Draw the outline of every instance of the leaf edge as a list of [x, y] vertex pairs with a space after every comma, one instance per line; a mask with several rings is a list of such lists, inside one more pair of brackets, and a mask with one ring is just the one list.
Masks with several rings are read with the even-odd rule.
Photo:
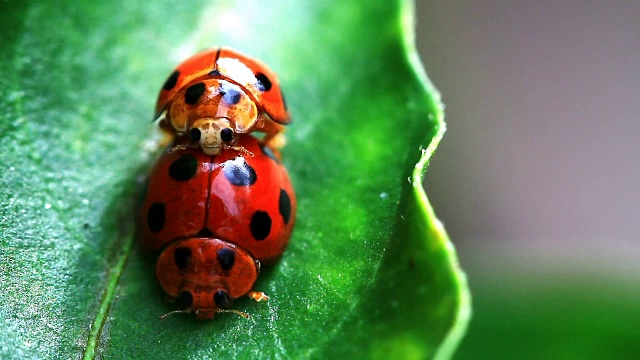
[[457, 288], [457, 310], [450, 328], [447, 334], [434, 354], [434, 359], [447, 359], [451, 358], [461, 342], [466, 332], [472, 316], [472, 300], [466, 275], [460, 266], [456, 250], [443, 225], [436, 216], [427, 196], [423, 183], [429, 163], [446, 130], [446, 124], [444, 120], [444, 105], [441, 100], [440, 92], [434, 86], [427, 75], [416, 46], [415, 35], [416, 21], [414, 0], [401, 0], [401, 30], [405, 57], [409, 64], [411, 70], [425, 92], [432, 101], [432, 106], [436, 114], [435, 122], [437, 126], [437, 132], [427, 147], [421, 150], [421, 155], [412, 172], [411, 178], [413, 197], [417, 209], [420, 213], [415, 216], [423, 218], [428, 227], [435, 230], [438, 234], [438, 238], [443, 240], [450, 266], [449, 270], [453, 276], [453, 280]]

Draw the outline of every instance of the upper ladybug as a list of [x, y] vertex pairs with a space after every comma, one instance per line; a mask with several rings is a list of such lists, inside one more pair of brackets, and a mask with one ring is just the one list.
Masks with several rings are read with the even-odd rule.
[[266, 133], [263, 143], [276, 151], [284, 145], [283, 125], [289, 124], [291, 120], [276, 74], [260, 61], [227, 48], [216, 48], [198, 53], [181, 63], [169, 76], [160, 92], [155, 111], [155, 117], [164, 131], [177, 138], [176, 143], [177, 147], [200, 146], [207, 155], [217, 155], [222, 147], [243, 150], [236, 146], [238, 135], [258, 131]]

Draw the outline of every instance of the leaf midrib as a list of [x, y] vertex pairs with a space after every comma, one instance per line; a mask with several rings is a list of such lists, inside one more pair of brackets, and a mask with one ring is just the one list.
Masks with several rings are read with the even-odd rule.
[[[100, 303], [99, 310], [96, 314], [96, 316], [91, 325], [89, 335], [83, 356], [84, 360], [95, 359], [97, 345], [102, 329], [106, 321], [111, 305], [113, 301], [120, 278], [124, 271], [128, 258], [131, 253], [133, 247], [134, 237], [132, 232], [128, 231], [126, 235], [126, 240], [123, 245], [123, 249], [117, 257], [117, 261], [110, 271], [102, 299]], [[117, 239], [114, 243], [118, 243]]]

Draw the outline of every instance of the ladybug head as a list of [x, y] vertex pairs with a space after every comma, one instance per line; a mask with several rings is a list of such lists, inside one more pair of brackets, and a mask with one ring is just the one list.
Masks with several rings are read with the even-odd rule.
[[194, 122], [189, 132], [189, 138], [192, 144], [200, 146], [205, 154], [210, 155], [216, 155], [220, 153], [221, 149], [226, 146], [230, 146], [237, 141], [236, 135], [228, 119], [224, 118], [202, 118]]
[[213, 318], [218, 312], [232, 312], [248, 318], [244, 313], [228, 309], [235, 299], [248, 294], [257, 278], [259, 269], [257, 263], [250, 254], [235, 245], [219, 239], [206, 237], [198, 237], [175, 241], [162, 251], [156, 264], [156, 274], [161, 286], [170, 297], [176, 300], [178, 310], [165, 315], [161, 319], [173, 313], [194, 313], [198, 318], [207, 319]]
[[[200, 77], [185, 85], [177, 92], [173, 98], [168, 100], [162, 109], [158, 112], [154, 121], [169, 133], [180, 137], [186, 135], [193, 136], [191, 130], [196, 128], [202, 131], [203, 122], [210, 122], [214, 120], [226, 122], [219, 130], [226, 128], [232, 129], [236, 133], [248, 133], [254, 130], [260, 118], [261, 112], [255, 100], [240, 86], [226, 80], [206, 76]], [[232, 139], [234, 133], [228, 133]], [[195, 124], [199, 122], [200, 126]]]
[[161, 320], [172, 314], [179, 313], [194, 313], [198, 319], [210, 319], [214, 317], [216, 313], [225, 312], [234, 313], [249, 319], [249, 315], [240, 311], [227, 309], [232, 305], [233, 301], [230, 297], [226, 289], [221, 287], [203, 288], [186, 285], [176, 299], [178, 310], [173, 311], [162, 316]]

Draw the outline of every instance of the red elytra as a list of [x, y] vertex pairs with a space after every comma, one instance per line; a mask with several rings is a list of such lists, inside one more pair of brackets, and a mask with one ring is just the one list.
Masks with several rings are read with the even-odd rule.
[[182, 144], [198, 144], [199, 134], [194, 137], [190, 133], [192, 129], [199, 129], [198, 121], [220, 119], [234, 131], [233, 145], [237, 140], [234, 135], [260, 131], [266, 134], [264, 143], [276, 150], [284, 144], [284, 137], [276, 138], [285, 130], [282, 126], [290, 123], [291, 121], [277, 76], [262, 62], [227, 48], [215, 48], [198, 53], [181, 63], [169, 76], [160, 92], [156, 106], [156, 118], [160, 120], [160, 127], [169, 134], [178, 137]]
[[295, 221], [296, 199], [287, 171], [258, 140], [250, 136], [240, 138], [240, 144], [254, 155], [246, 155], [230, 149], [224, 150], [218, 155], [210, 156], [195, 148], [163, 153], [151, 172], [145, 197], [141, 210], [141, 231], [143, 246], [149, 250], [161, 250], [156, 267], [156, 275], [162, 287], [169, 296], [178, 300], [178, 306], [188, 312], [193, 312], [200, 318], [211, 318], [222, 309], [228, 308], [235, 299], [246, 294], [259, 301], [263, 293], [251, 291], [259, 273], [260, 263], [270, 264], [280, 258], [289, 241]]

